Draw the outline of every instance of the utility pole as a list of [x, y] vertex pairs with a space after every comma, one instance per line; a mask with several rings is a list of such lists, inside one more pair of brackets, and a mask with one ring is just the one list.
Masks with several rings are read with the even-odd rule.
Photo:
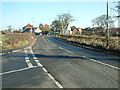
[[108, 50], [109, 47], [109, 31], [108, 22], [109, 18], [108, 13], [108, 0], [107, 3], [107, 13], [106, 20], [107, 18], [106, 30], [106, 40], [107, 38], [106, 46]]
[[118, 28], [120, 28], [120, 0], [118, 3]]

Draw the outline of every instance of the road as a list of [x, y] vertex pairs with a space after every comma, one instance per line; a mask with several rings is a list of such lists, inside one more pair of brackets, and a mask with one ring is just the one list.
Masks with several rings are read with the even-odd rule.
[[53, 36], [39, 36], [36, 41], [34, 45], [31, 47], [24, 48], [24, 49], [18, 52], [14, 53], [7, 54], [2, 56], [2, 72], [0, 75], [2, 75], [2, 87], [5, 88], [119, 88], [119, 82], [118, 73], [120, 69], [118, 66], [119, 66], [119, 61], [118, 61], [120, 57], [102, 52], [97, 52], [72, 45], [56, 38]]

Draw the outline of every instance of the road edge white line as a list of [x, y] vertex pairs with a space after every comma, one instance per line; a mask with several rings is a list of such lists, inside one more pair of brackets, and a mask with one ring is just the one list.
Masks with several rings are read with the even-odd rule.
[[82, 57], [90, 60], [99, 64], [101, 64], [112, 68], [120, 70], [120, 68], [106, 63], [98, 61], [99, 60], [92, 59], [85, 56], [82, 56]]
[[88, 59], [90, 60], [98, 63], [103, 65], [108, 66], [112, 68], [114, 68], [120, 70], [120, 68], [117, 67], [109, 64], [98, 61], [94, 59]]

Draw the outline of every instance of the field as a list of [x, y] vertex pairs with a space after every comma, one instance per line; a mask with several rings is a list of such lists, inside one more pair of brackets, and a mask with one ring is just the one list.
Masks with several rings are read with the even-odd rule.
[[21, 47], [27, 44], [32, 40], [34, 39], [34, 35], [30, 33], [10, 33], [8, 34], [0, 35], [1, 39], [0, 40], [2, 43], [0, 47], [0, 50], [7, 50], [15, 48]]

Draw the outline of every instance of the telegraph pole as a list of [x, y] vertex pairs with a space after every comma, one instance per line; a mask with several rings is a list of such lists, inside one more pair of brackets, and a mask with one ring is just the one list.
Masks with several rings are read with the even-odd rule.
[[107, 38], [106, 46], [108, 50], [109, 47], [109, 29], [108, 25], [109, 27], [108, 22], [109, 18], [108, 13], [108, 0], [107, 3], [107, 13], [106, 20], [107, 18], [106, 30], [106, 40]]
[[118, 3], [118, 28], [120, 28], [120, 0]]

